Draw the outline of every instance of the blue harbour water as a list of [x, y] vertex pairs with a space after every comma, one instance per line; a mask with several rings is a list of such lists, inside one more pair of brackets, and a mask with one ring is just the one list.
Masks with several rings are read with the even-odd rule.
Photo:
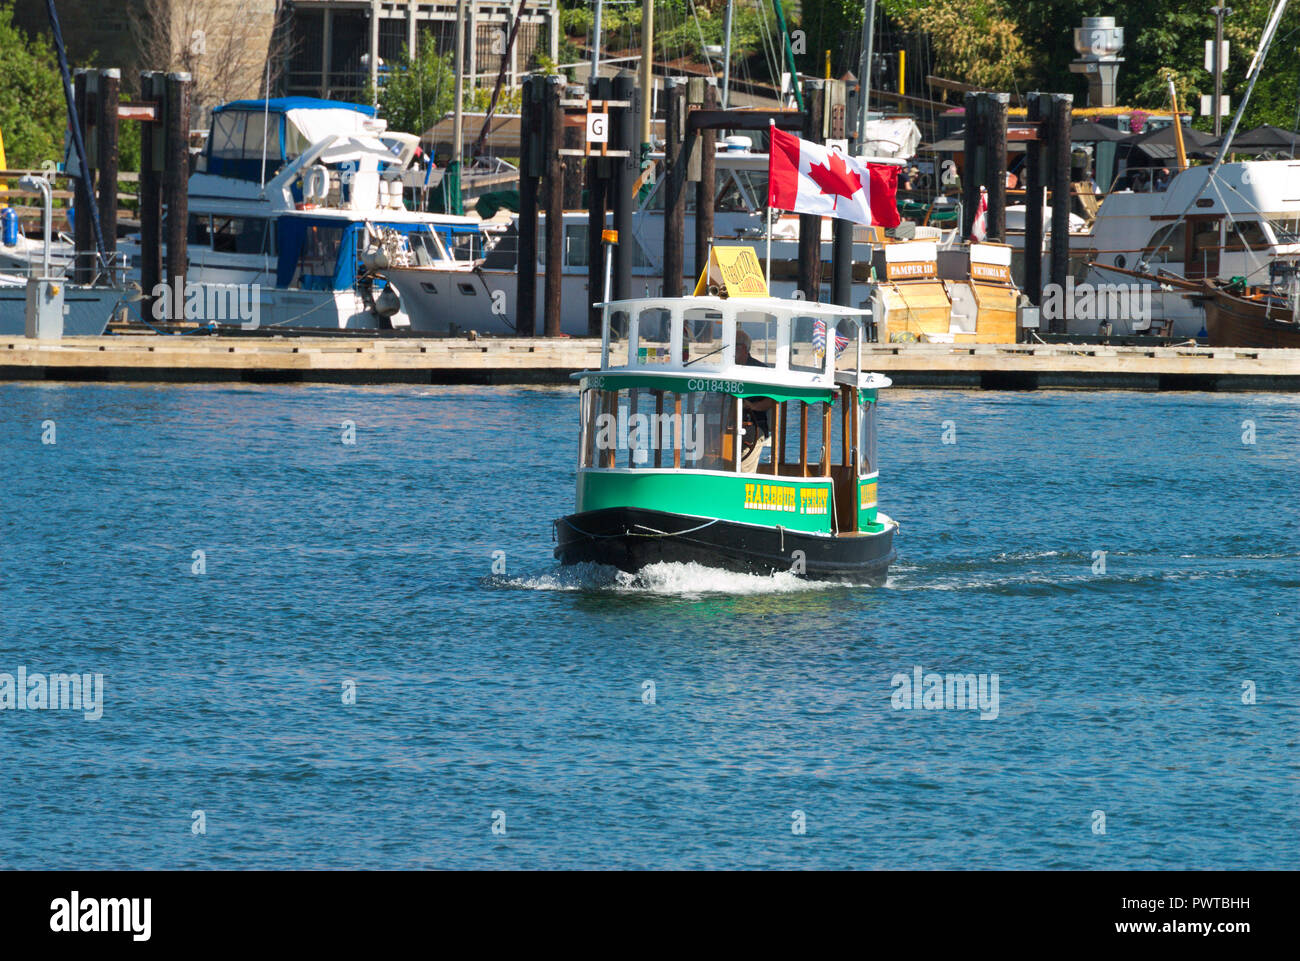
[[[898, 562], [885, 587], [830, 586], [667, 565], [636, 577], [559, 569], [551, 558], [551, 521], [573, 508], [577, 396], [570, 389], [0, 384], [0, 672], [102, 672], [106, 697], [99, 721], [72, 710], [0, 710], [0, 866], [11, 868], [1300, 868], [1300, 528], [1300, 398], [1258, 394], [885, 392], [881, 407], [882, 507], [901, 522]], [[999, 675], [998, 717], [983, 721], [975, 710], [895, 710], [893, 677], [923, 671]], [[54, 421], [56, 444], [42, 444], [43, 422]]]

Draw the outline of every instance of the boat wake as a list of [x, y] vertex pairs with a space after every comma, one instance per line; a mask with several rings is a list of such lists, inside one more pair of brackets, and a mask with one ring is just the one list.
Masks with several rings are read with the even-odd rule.
[[490, 579], [493, 585], [501, 588], [526, 590], [598, 592], [689, 597], [716, 595], [740, 596], [813, 592], [845, 586], [834, 582], [807, 580], [787, 572], [765, 575], [742, 574], [709, 567], [695, 563], [662, 562], [650, 565], [633, 575], [609, 566], [593, 564], [579, 564], [560, 567], [541, 575], [515, 578], [499, 577]]

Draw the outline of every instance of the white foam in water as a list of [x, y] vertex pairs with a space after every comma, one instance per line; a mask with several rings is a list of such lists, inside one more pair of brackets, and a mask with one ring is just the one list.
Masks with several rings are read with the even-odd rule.
[[616, 593], [639, 593], [670, 596], [698, 596], [711, 594], [744, 595], [790, 593], [822, 590], [840, 585], [833, 582], [807, 580], [788, 572], [779, 572], [770, 576], [735, 573], [694, 563], [665, 563], [651, 564], [634, 575], [608, 566], [589, 564], [567, 566], [539, 576], [500, 580], [502, 586], [533, 590], [578, 591], [610, 591]]

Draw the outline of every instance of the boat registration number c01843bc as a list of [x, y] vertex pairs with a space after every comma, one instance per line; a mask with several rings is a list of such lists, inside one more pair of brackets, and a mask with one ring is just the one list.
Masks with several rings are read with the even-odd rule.
[[747, 483], [744, 488], [744, 509], [776, 511], [813, 515], [823, 515], [827, 514], [828, 488], [803, 488], [777, 484]]

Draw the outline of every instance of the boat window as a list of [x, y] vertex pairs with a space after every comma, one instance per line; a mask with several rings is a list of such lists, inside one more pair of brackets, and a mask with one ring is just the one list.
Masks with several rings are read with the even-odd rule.
[[[792, 401], [783, 405], [785, 422], [783, 431], [785, 438], [784, 452], [782, 457], [783, 473], [795, 476], [824, 476], [823, 457], [827, 452], [823, 441], [827, 419], [827, 405], [819, 403], [807, 403]], [[832, 448], [837, 448], [839, 436], [834, 423], [840, 419], [832, 415], [830, 434]], [[806, 458], [802, 453], [806, 449]]]
[[1177, 240], [1181, 231], [1175, 229], [1171, 230], [1169, 225], [1165, 224], [1156, 229], [1148, 240], [1143, 252], [1148, 255], [1149, 262], [1162, 263], [1170, 259], [1173, 252], [1172, 247]]
[[344, 231], [343, 227], [314, 225], [307, 228], [303, 238], [299, 262], [299, 284], [304, 289], [329, 289], [332, 285]]
[[718, 393], [691, 393], [682, 395], [682, 434], [685, 441], [682, 458], [682, 467], [688, 469], [735, 472], [736, 436], [736, 399], [730, 395]]
[[267, 221], [263, 218], [212, 217], [212, 242], [213, 251], [242, 254], [266, 254], [267, 230]]
[[766, 200], [768, 188], [766, 171], [738, 170], [722, 169], [719, 174], [723, 182], [716, 201], [716, 209], [725, 212], [754, 212], [760, 209], [761, 202]]
[[210, 216], [205, 214], [190, 214], [187, 233], [187, 244], [206, 246], [211, 243], [210, 224]]
[[585, 224], [574, 224], [565, 226], [564, 251], [564, 263], [571, 267], [588, 267], [588, 245], [589, 227]]
[[450, 258], [462, 262], [470, 262], [478, 258], [482, 253], [479, 233], [460, 233], [444, 234], [444, 239], [448, 245]]
[[1267, 219], [1279, 244], [1290, 244], [1300, 242], [1300, 214], [1296, 213], [1271, 215]]
[[1270, 245], [1264, 232], [1262, 224], [1258, 221], [1234, 221], [1227, 225], [1225, 241], [1225, 250], [1234, 251], [1250, 250], [1255, 251], [1262, 251]]
[[[435, 234], [430, 230], [413, 231], [407, 235], [408, 247], [415, 265], [423, 267], [432, 265], [443, 257]], [[364, 235], [358, 235], [358, 253], [365, 244]]]
[[825, 319], [811, 316], [796, 316], [791, 319], [791, 348], [790, 367], [795, 370], [815, 372], [825, 371], [824, 349], [826, 336]]
[[680, 393], [641, 388], [608, 391], [587, 390], [583, 406], [585, 424], [581, 460], [582, 466], [610, 469], [681, 469], [735, 472], [735, 397], [717, 393]]
[[604, 360], [602, 366], [611, 367], [620, 367], [628, 365], [628, 341], [631, 325], [631, 318], [628, 312], [623, 310], [609, 310], [607, 314], [608, 329], [606, 333], [608, 346], [608, 358]]
[[671, 312], [665, 308], [650, 308], [640, 311], [637, 317], [637, 365], [661, 365], [671, 363], [670, 349], [671, 345]]
[[518, 231], [513, 223], [501, 235], [494, 246], [486, 254], [481, 267], [490, 270], [513, 270], [517, 269], [518, 245]]
[[243, 158], [246, 112], [240, 111], [225, 111], [215, 116], [213, 120], [210, 141], [211, 156], [215, 158], [238, 159]]
[[719, 366], [722, 361], [722, 313], [717, 310], [705, 308], [688, 308], [683, 315], [683, 350], [691, 364], [702, 369]]
[[858, 448], [862, 455], [859, 460], [859, 473], [865, 475], [878, 471], [877, 456], [876, 408], [875, 402], [862, 402], [861, 407], [861, 414], [859, 419], [860, 435]]
[[[749, 345], [749, 364], [755, 366], [775, 367], [777, 363], [777, 321], [774, 315], [758, 311], [742, 311], [737, 313], [737, 343], [744, 343], [747, 336]], [[737, 353], [736, 363], [741, 363], [741, 354]]]
[[281, 150], [279, 117], [273, 116], [263, 117], [260, 113], [252, 116], [245, 126], [244, 155], [246, 159], [260, 160], [263, 155], [263, 136], [264, 128], [266, 134], [265, 153], [268, 171], [279, 167]]

